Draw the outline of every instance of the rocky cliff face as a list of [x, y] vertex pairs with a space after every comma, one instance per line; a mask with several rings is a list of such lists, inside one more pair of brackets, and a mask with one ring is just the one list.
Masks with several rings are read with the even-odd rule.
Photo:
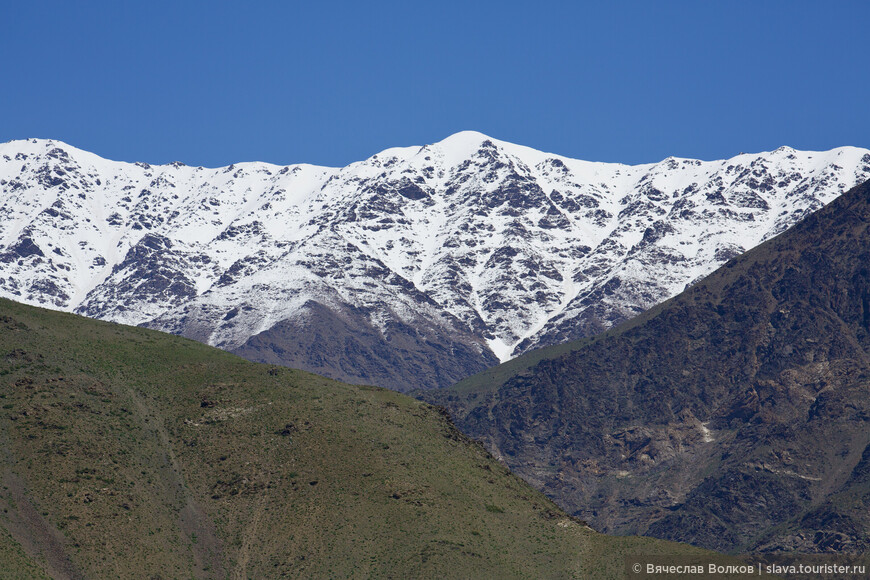
[[518, 473], [601, 531], [652, 535], [721, 550], [866, 552], [870, 545], [870, 483], [868, 469], [870, 434], [870, 184], [851, 191], [780, 236], [736, 258], [673, 299], [611, 331], [585, 342], [533, 353], [446, 390], [420, 395], [447, 405], [463, 430], [482, 439]]
[[292, 364], [348, 381], [374, 383], [400, 390], [443, 386], [530, 349], [597, 333], [673, 295], [720, 264], [776, 234], [870, 175], [870, 151], [847, 147], [821, 153], [784, 149], [711, 162], [670, 158], [658, 164], [635, 166], [577, 161], [466, 132], [430, 146], [391, 149], [343, 168], [245, 163], [214, 169], [173, 164], [161, 166], [112, 162], [53, 140], [15, 141], [0, 145], [0, 295], [20, 301], [181, 334], [260, 360]]

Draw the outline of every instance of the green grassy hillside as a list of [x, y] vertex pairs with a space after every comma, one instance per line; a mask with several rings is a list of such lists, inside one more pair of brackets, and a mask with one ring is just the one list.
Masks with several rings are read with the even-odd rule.
[[596, 534], [564, 513], [461, 434], [433, 407], [388, 390], [345, 385], [300, 371], [255, 364], [192, 341], [147, 330], [105, 323], [0, 300], [0, 454], [3, 458], [0, 497], [0, 571], [1, 577], [116, 578], [458, 577], [613, 577], [622, 575], [625, 555], [640, 553], [698, 553], [693, 548], [642, 538], [610, 538]]

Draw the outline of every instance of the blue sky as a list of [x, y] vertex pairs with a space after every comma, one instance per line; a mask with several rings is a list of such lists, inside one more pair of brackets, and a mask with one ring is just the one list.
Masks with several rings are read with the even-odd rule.
[[164, 163], [177, 160], [193, 165], [218, 166], [240, 161], [303, 162], [338, 166], [365, 158], [387, 147], [432, 143], [460, 130], [475, 129], [497, 138], [576, 158], [633, 163], [658, 161], [670, 155], [712, 159], [788, 145], [801, 149], [827, 149], [841, 145], [870, 146], [869, 2], [777, 2], [511, 2], [248, 2], [190, 1], [163, 2], [31, 1], [4, 4], [0, 11], [5, 25], [0, 40], [0, 141], [32, 137], [56, 138], [112, 159]]

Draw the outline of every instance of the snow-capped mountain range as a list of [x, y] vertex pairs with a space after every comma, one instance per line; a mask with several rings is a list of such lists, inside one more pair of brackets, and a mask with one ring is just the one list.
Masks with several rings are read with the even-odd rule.
[[441, 386], [528, 350], [595, 333], [630, 317], [671, 296], [736, 255], [777, 234], [870, 176], [870, 151], [848, 146], [825, 152], [803, 152], [787, 148], [715, 161], [670, 158], [658, 163], [633, 166], [575, 160], [492, 139], [477, 132], [461, 132], [433, 145], [390, 149], [342, 168], [244, 163], [213, 169], [174, 164], [155, 166], [110, 161], [57, 141], [36, 139], [0, 144], [0, 295], [18, 301], [181, 334], [257, 359], [307, 368], [345, 380], [374, 383], [400, 389]]

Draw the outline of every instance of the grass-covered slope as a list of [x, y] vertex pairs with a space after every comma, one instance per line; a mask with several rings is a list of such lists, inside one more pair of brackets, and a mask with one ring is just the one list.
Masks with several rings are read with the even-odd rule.
[[300, 371], [255, 364], [202, 344], [148, 330], [105, 323], [0, 300], [0, 573], [1, 577], [114, 578], [448, 577], [609, 577], [621, 575], [626, 553], [684, 553], [691, 548], [647, 539], [602, 537], [571, 518], [456, 431], [438, 409], [385, 389], [348, 386]]

